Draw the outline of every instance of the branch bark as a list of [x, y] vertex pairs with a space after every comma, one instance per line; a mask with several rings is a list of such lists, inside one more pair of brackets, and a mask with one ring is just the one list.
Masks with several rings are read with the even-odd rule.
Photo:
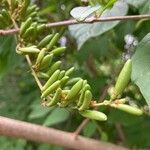
[[[150, 14], [146, 14], [144, 15], [138, 15], [122, 16], [107, 17], [95, 18], [89, 18], [82, 22], [79, 22], [76, 20], [75, 19], [62, 21], [50, 23], [46, 24], [46, 26], [47, 28], [54, 27], [66, 26], [70, 25], [79, 24], [88, 24], [96, 22], [106, 22], [110, 21], [125, 20], [135, 20], [146, 19], [144, 18], [150, 19]], [[16, 29], [8, 29], [6, 30], [0, 30], [0, 35], [14, 34], [20, 31]]]
[[20, 138], [37, 142], [49, 144], [53, 144], [68, 148], [82, 150], [122, 150], [126, 150], [126, 148], [112, 144], [94, 140], [92, 139], [85, 138], [81, 136], [78, 137], [78, 139], [74, 139], [74, 137], [72, 133], [69, 133], [62, 131], [50, 128], [43, 127], [38, 125], [36, 125], [29, 123], [12, 119], [11, 119], [4, 117], [0, 117], [0, 135], [11, 137]]

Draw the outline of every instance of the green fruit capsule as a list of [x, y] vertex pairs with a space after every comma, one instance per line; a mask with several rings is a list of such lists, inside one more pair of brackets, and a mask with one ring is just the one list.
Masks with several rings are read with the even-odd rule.
[[60, 81], [61, 81], [61, 87], [62, 87], [66, 84], [69, 79], [69, 77], [68, 76], [64, 76]]
[[57, 92], [55, 93], [53, 98], [51, 100], [47, 105], [49, 107], [56, 105], [60, 100], [61, 99], [61, 95], [62, 91], [61, 88], [59, 88], [55, 91]]
[[81, 111], [80, 114], [85, 117], [91, 119], [101, 121], [106, 121], [107, 120], [107, 116], [103, 113], [98, 111], [92, 110], [84, 110], [86, 111]]
[[76, 68], [72, 67], [71, 68], [67, 70], [65, 74], [66, 76], [70, 76], [74, 71], [75, 69]]
[[37, 75], [38, 78], [48, 79], [49, 77], [46, 73], [40, 72], [38, 72]]
[[80, 91], [82, 89], [83, 81], [81, 78], [71, 89], [67, 95], [66, 98], [68, 100], [72, 99], [77, 96], [77, 95]]
[[[31, 39], [35, 34], [35, 30], [34, 27], [29, 27], [22, 36], [22, 37], [27, 39]], [[31, 35], [32, 35], [32, 36], [31, 37]], [[29, 37], [30, 37], [31, 38], [29, 38]]]
[[114, 91], [111, 97], [111, 99], [113, 99], [117, 98], [118, 95], [122, 94], [122, 93], [128, 84], [130, 80], [131, 76], [132, 66], [132, 62], [130, 58], [129, 61], [128, 59], [120, 73], [115, 86]]
[[25, 54], [38, 53], [41, 51], [35, 47], [23, 47], [25, 48], [20, 48], [17, 50]]
[[42, 61], [44, 57], [46, 50], [44, 47], [39, 53], [37, 57], [35, 65], [38, 66], [40, 64], [41, 64]]
[[24, 22], [21, 24], [20, 32], [20, 36], [21, 36], [25, 33], [26, 29], [30, 26], [32, 22], [32, 18], [31, 17], [29, 18]]
[[47, 49], [48, 51], [51, 50], [56, 43], [59, 39], [60, 37], [59, 33], [56, 33], [51, 40], [47, 46]]
[[42, 25], [38, 25], [37, 28], [37, 33], [39, 34], [44, 31], [44, 30], [46, 27], [46, 25], [44, 24], [40, 24]]
[[45, 47], [49, 42], [52, 38], [53, 36], [53, 34], [51, 34], [45, 37], [45, 38], [41, 40], [37, 47], [40, 48]]
[[9, 14], [7, 10], [6, 9], [2, 9], [1, 13], [3, 17], [7, 23], [10, 23], [11, 19]]
[[79, 109], [79, 111], [85, 110], [88, 109], [92, 99], [92, 93], [88, 90], [86, 91], [85, 92], [83, 102]]
[[26, 14], [30, 14], [36, 11], [34, 10], [37, 8], [37, 4], [36, 6], [35, 4], [27, 8], [27, 10]]
[[49, 71], [47, 73], [50, 77], [58, 68], [59, 70], [59, 66], [60, 67], [62, 62], [60, 61], [55, 62], [52, 66], [51, 66]]
[[58, 78], [59, 80], [63, 78], [65, 74], [65, 70], [62, 70], [60, 73]]
[[40, 69], [45, 69], [49, 67], [51, 63], [53, 58], [53, 54], [49, 54], [51, 55], [46, 55], [41, 62], [40, 67]]
[[50, 86], [57, 80], [60, 73], [60, 70], [56, 70], [53, 74], [45, 84], [42, 88], [42, 91], [46, 90], [49, 86]]
[[37, 15], [37, 11], [35, 9], [35, 11], [27, 15], [29, 16], [26, 17], [31, 17], [31, 18], [36, 16]]
[[68, 86], [73, 85], [78, 82], [81, 78], [79, 77], [75, 77], [77, 78], [73, 78], [69, 80], [66, 84]]
[[66, 49], [66, 47], [61, 47], [57, 48], [51, 51], [50, 53], [51, 53], [55, 55], [59, 55], [63, 53]]
[[79, 100], [77, 104], [78, 107], [80, 107], [83, 103], [85, 95], [85, 91], [90, 90], [91, 89], [88, 83], [87, 85], [86, 83], [85, 87], [84, 85], [82, 91], [81, 89], [81, 94], [79, 98]]
[[111, 104], [110, 106], [115, 108], [126, 112], [131, 114], [139, 116], [143, 114], [143, 111], [138, 108], [134, 107], [124, 104]]
[[60, 85], [60, 80], [59, 80], [55, 82], [50, 86], [42, 93], [41, 98], [42, 98], [46, 97], [57, 89]]

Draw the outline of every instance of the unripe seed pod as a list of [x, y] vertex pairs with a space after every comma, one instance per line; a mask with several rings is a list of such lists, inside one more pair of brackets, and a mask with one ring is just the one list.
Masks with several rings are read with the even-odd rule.
[[35, 11], [27, 15], [27, 17], [31, 17], [31, 18], [36, 16], [37, 15], [37, 11], [35, 9]]
[[16, 0], [10, 1], [10, 4], [9, 4], [11, 7], [13, 11], [15, 11], [13, 10], [17, 8], [16, 5]]
[[143, 114], [143, 111], [138, 108], [130, 106], [131, 105], [121, 104], [111, 104], [110, 106], [115, 108], [126, 112], [131, 114], [139, 116]]
[[60, 70], [56, 70], [53, 74], [45, 84], [42, 88], [42, 91], [46, 90], [49, 86], [50, 86], [57, 80], [60, 73]]
[[60, 67], [62, 62], [60, 61], [58, 61], [54, 63], [50, 68], [50, 69], [47, 73], [50, 77], [53, 73], [54, 72], [58, 69], [60, 68], [58, 67]]
[[106, 121], [107, 120], [107, 116], [103, 113], [98, 111], [92, 110], [87, 110], [79, 112], [81, 115], [87, 118], [100, 121]]
[[35, 10], [37, 7], [37, 5], [33, 5], [29, 7], [28, 6], [26, 14], [30, 14], [34, 12], [35, 12]]
[[73, 85], [78, 82], [81, 78], [79, 77], [75, 77], [77, 78], [73, 78], [69, 80], [66, 84], [67, 86], [72, 85]]
[[41, 40], [37, 47], [40, 48], [45, 47], [49, 42], [52, 38], [53, 36], [53, 34], [51, 34], [47, 36]]
[[80, 91], [82, 89], [83, 81], [81, 78], [71, 89], [67, 95], [66, 99], [69, 99], [67, 100], [72, 99], [75, 97], [76, 97], [76, 96]]
[[59, 80], [63, 78], [65, 74], [65, 70], [62, 70], [60, 73], [58, 78]]
[[87, 86], [87, 80], [84, 80], [83, 83], [83, 88], [86, 84]]
[[26, 29], [30, 26], [32, 22], [32, 18], [31, 17], [29, 18], [24, 22], [21, 24], [20, 32], [20, 36], [21, 36], [25, 33]]
[[90, 103], [92, 99], [92, 93], [88, 90], [86, 91], [85, 92], [84, 99], [82, 104], [80, 108], [79, 107], [79, 111], [85, 110], [89, 108]]
[[66, 49], [66, 47], [61, 47], [57, 48], [51, 51], [50, 53], [51, 53], [55, 55], [59, 55], [63, 53]]
[[53, 58], [53, 54], [49, 54], [51, 55], [46, 55], [41, 62], [40, 67], [40, 69], [45, 69], [49, 67], [51, 63]]
[[54, 83], [49, 87], [42, 93], [41, 98], [42, 98], [46, 97], [57, 89], [60, 85], [60, 81], [59, 80]]
[[115, 86], [113, 94], [111, 97], [111, 99], [113, 99], [117, 98], [118, 95], [122, 94], [123, 90], [125, 89], [129, 82], [131, 77], [132, 65], [131, 59], [127, 60], [127, 61], [124, 66], [120, 73]]
[[59, 88], [55, 91], [57, 92], [55, 93], [53, 98], [51, 100], [47, 105], [49, 107], [56, 105], [60, 100], [61, 99], [61, 95], [62, 91], [61, 88]]
[[84, 100], [85, 92], [86, 91], [91, 89], [89, 85], [90, 84], [86, 84], [85, 86], [84, 84], [82, 91], [81, 89], [81, 94], [79, 98], [79, 100], [77, 104], [78, 107], [82, 105]]
[[10, 16], [7, 10], [6, 9], [2, 9], [1, 13], [3, 17], [5, 19], [5, 23], [6, 22], [9, 24], [11, 20]]
[[59, 33], [56, 33], [51, 40], [47, 46], [47, 49], [48, 51], [51, 50], [56, 43], [59, 39], [60, 37]]
[[[22, 35], [22, 37], [27, 39], [31, 39], [32, 38], [32, 36], [34, 36], [35, 28], [34, 27], [30, 27], [26, 29], [25, 33]], [[31, 36], [31, 35], [33, 35]], [[29, 38], [29, 37], [31, 37]]]
[[39, 34], [44, 31], [44, 30], [46, 27], [46, 25], [44, 24], [39, 25], [37, 26], [37, 30], [38, 34]]
[[69, 79], [69, 77], [68, 76], [64, 76], [60, 81], [61, 81], [61, 87], [63, 87]]
[[48, 79], [49, 77], [46, 73], [40, 72], [38, 72], [37, 75], [38, 78]]
[[39, 53], [37, 57], [35, 65], [39, 66], [37, 65], [41, 64], [42, 61], [44, 57], [46, 49], [44, 47]]
[[25, 54], [35, 53], [39, 53], [41, 51], [35, 47], [31, 47], [33, 46], [29, 47], [20, 48], [17, 50]]
[[25, 18], [24, 17], [26, 14], [27, 9], [30, 3], [30, 0], [24, 0], [23, 3], [22, 7], [21, 8], [21, 13], [20, 11], [21, 18]]
[[65, 74], [66, 76], [70, 76], [74, 71], [75, 69], [76, 68], [72, 67], [71, 68], [67, 70]]

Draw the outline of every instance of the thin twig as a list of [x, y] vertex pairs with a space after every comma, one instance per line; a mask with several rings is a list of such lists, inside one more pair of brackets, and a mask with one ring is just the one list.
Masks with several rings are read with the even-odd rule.
[[78, 136], [84, 127], [86, 126], [90, 119], [86, 118], [87, 119], [84, 119], [80, 125], [78, 127], [73, 134], [74, 134], [74, 138], [77, 139]]
[[37, 73], [33, 70], [32, 65], [32, 63], [28, 55], [25, 56], [29, 66], [32, 72], [32, 74], [34, 77], [37, 84], [40, 89], [41, 91], [42, 89], [42, 85], [36, 74]]
[[[32, 67], [32, 63], [30, 59], [29, 55], [27, 55], [25, 56], [28, 64], [32, 72], [32, 74], [34, 77], [37, 84], [41, 91], [42, 88], [42, 85], [36, 74], [36, 73]], [[16, 22], [12, 16], [11, 15], [10, 13], [11, 19], [12, 21], [15, 28], [15, 29], [19, 31], [19, 28]], [[17, 35], [16, 38], [18, 38]]]
[[[77, 138], [83, 129], [90, 120], [91, 119], [85, 118], [87, 119], [84, 119], [75, 131], [74, 134], [74, 138], [77, 139]], [[102, 104], [100, 106], [104, 105], [104, 103], [102, 101], [102, 97], [103, 99], [106, 95], [107, 94], [106, 89], [109, 87], [107, 86], [105, 87], [104, 88], [104, 94], [101, 95], [100, 98], [99, 102], [101, 102], [101, 103], [95, 103], [98, 104]], [[97, 109], [97, 105], [93, 104], [92, 103], [92, 108], [93, 106], [96, 110]], [[98, 106], [99, 108], [99, 105]]]
[[83, 150], [126, 150], [126, 148], [112, 144], [99, 141], [82, 137], [83, 136], [79, 136], [77, 140], [76, 140], [72, 137], [72, 133], [65, 132], [60, 130], [49, 128], [44, 127], [37, 125], [25, 122], [7, 118], [5, 117], [0, 117], [0, 135], [11, 137], [19, 138], [33, 141], [43, 143], [49, 144], [53, 144], [64, 147], [72, 149]]
[[[124, 20], [135, 20], [146, 19], [144, 18], [150, 19], [150, 14], [146, 14], [144, 15], [138, 15], [122, 16], [107, 17], [95, 18], [89, 18], [82, 22], [80, 22], [76, 20], [75, 19], [62, 21], [50, 23], [46, 24], [46, 26], [47, 28], [54, 27], [67, 26], [77, 24], [88, 24], [96, 22], [104, 22]], [[10, 29], [8, 30], [0, 30], [0, 35], [14, 34], [18, 32], [20, 30], [16, 29]]]
[[119, 138], [121, 141], [121, 142], [125, 143], [125, 137], [122, 127], [123, 126], [119, 123], [115, 123], [115, 127], [117, 131], [117, 133], [119, 137]]

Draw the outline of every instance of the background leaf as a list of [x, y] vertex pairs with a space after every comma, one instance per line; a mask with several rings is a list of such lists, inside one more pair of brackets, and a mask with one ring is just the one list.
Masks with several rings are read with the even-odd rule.
[[148, 104], [150, 105], [150, 74], [150, 33], [148, 33], [142, 40], [139, 44], [134, 55], [132, 59], [132, 80], [140, 89], [140, 90], [142, 93]]
[[[85, 24], [73, 25], [69, 26], [69, 29], [72, 36], [77, 40], [78, 48], [80, 49], [86, 41], [93, 37], [95, 37], [102, 34], [107, 31], [111, 29], [116, 26], [119, 22], [120, 21], [115, 21], [111, 22], [96, 23], [90, 24]], [[128, 7], [126, 3], [122, 1], [117, 1], [119, 2], [116, 2], [112, 8], [112, 9], [104, 11], [104, 12], [101, 17], [119, 16], [123, 16], [127, 13]]]
[[94, 7], [90, 6], [86, 6], [88, 7], [77, 7], [71, 10], [70, 14], [72, 15], [72, 18], [73, 16], [76, 20], [83, 21], [84, 20], [96, 11], [102, 7], [100, 6], [92, 6]]
[[62, 108], [56, 108], [56, 109], [52, 111], [50, 115], [48, 116], [44, 122], [45, 127], [46, 126], [50, 126], [63, 122], [68, 119], [69, 115], [69, 112], [66, 110]]
[[0, 36], [0, 78], [11, 69], [13, 69], [13, 68], [16, 64], [17, 63], [19, 62], [18, 59], [17, 55], [15, 51], [16, 43], [14, 36]]

